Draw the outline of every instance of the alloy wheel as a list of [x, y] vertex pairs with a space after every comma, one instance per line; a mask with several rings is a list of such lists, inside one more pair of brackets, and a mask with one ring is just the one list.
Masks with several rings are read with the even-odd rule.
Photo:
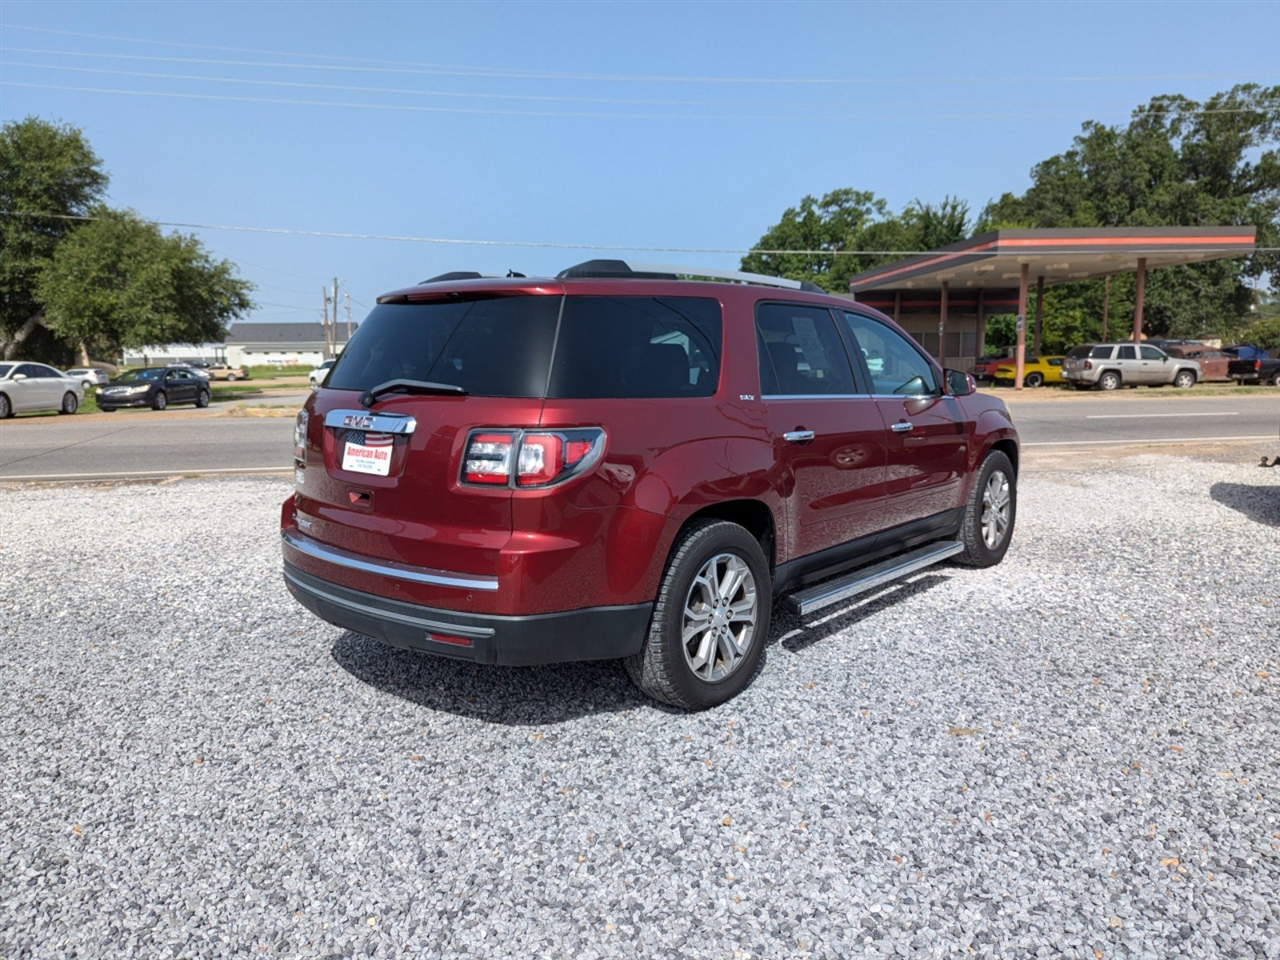
[[681, 644], [687, 666], [699, 680], [716, 684], [734, 673], [750, 649], [754, 639], [759, 600], [755, 580], [746, 562], [735, 554], [722, 552], [709, 559], [694, 578], [684, 602], [681, 625]]
[[1009, 527], [1011, 499], [1009, 480], [1003, 471], [995, 469], [990, 476], [983, 491], [981, 524], [984, 542], [988, 548], [994, 550], [1001, 543]]

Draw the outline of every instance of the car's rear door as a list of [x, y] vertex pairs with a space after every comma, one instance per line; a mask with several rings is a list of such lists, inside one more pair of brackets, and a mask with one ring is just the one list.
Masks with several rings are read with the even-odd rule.
[[791, 558], [803, 556], [877, 533], [884, 524], [886, 442], [884, 427], [875, 401], [857, 379], [831, 310], [807, 304], [763, 302], [756, 307], [757, 352], [760, 367], [761, 393], [780, 471], [779, 485], [785, 492]]

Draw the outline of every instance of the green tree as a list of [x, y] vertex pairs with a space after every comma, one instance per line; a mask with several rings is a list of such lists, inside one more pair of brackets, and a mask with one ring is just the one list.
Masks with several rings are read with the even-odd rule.
[[[1158, 97], [1136, 111], [1125, 128], [1087, 122], [1069, 150], [1034, 166], [1031, 187], [1022, 195], [1006, 194], [986, 206], [979, 220], [979, 232], [1000, 227], [1186, 226], [1255, 225], [1259, 248], [1280, 247], [1280, 153], [1274, 147], [1280, 139], [1280, 88], [1244, 84], [1199, 103], [1180, 96]], [[1270, 274], [1273, 284], [1280, 280], [1280, 254], [1265, 250], [1248, 258], [1158, 269], [1148, 275], [1143, 322], [1148, 335], [1237, 337], [1248, 320], [1252, 297], [1249, 281]], [[1087, 340], [1100, 336], [1102, 281], [1089, 281], [1054, 288], [1055, 310], [1069, 310], [1089, 318]], [[1123, 335], [1125, 316], [1133, 316], [1133, 275], [1116, 276], [1112, 285], [1112, 336]], [[1046, 327], [1058, 324], [1057, 316], [1046, 313]]]
[[58, 336], [80, 343], [97, 356], [115, 356], [127, 349], [163, 343], [199, 343], [223, 339], [229, 322], [252, 309], [251, 284], [236, 277], [234, 264], [210, 258], [196, 238], [178, 233], [163, 235], [158, 227], [131, 213], [98, 208], [94, 218], [59, 243], [49, 265], [41, 272], [37, 296], [46, 309], [46, 322]]
[[[896, 216], [891, 214], [885, 201], [868, 192], [842, 188], [824, 195], [820, 200], [805, 195], [799, 206], [786, 209], [780, 221], [768, 230], [741, 261], [743, 270], [811, 282], [829, 291], [848, 292], [849, 279], [856, 274], [899, 258], [902, 251], [925, 251], [952, 243], [967, 237], [969, 209], [965, 202], [949, 196], [936, 206], [915, 200]], [[858, 254], [859, 250], [892, 252], [881, 254]]]
[[100, 162], [78, 129], [29, 117], [0, 127], [0, 357], [12, 356], [28, 339], [42, 321], [43, 305], [35, 292], [41, 274], [51, 260], [57, 245], [80, 225], [73, 217], [84, 215], [102, 196], [109, 180]]

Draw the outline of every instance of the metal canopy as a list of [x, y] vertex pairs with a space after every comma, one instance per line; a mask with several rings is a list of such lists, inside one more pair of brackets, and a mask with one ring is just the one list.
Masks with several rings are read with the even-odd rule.
[[1226, 227], [1003, 229], [862, 273], [852, 277], [849, 290], [855, 294], [875, 290], [941, 290], [944, 282], [953, 293], [966, 289], [1018, 289], [1023, 264], [1032, 278], [1044, 277], [1045, 286], [1137, 271], [1142, 259], [1147, 270], [1247, 255], [1254, 251], [1256, 227]]

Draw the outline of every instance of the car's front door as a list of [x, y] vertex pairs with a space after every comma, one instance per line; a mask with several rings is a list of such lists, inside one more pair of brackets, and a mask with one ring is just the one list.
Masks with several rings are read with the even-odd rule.
[[847, 310], [842, 314], [847, 330], [862, 357], [887, 437], [886, 490], [889, 527], [925, 520], [961, 506], [969, 443], [974, 424], [966, 421], [959, 401], [942, 393], [938, 372], [919, 347], [901, 332], [872, 317]]
[[1165, 383], [1168, 379], [1169, 367], [1166, 355], [1157, 348], [1143, 344], [1139, 349], [1139, 382], [1149, 384], [1158, 384]]
[[857, 381], [833, 314], [826, 308], [791, 303], [762, 303], [757, 307], [756, 324], [761, 393], [774, 445], [778, 487], [786, 492], [786, 559], [808, 555], [874, 534], [883, 526], [885, 449], [885, 431], [876, 403]]
[[13, 411], [18, 412], [45, 409], [49, 407], [50, 382], [42, 374], [43, 368], [37, 364], [26, 363], [20, 365], [15, 369], [11, 378], [11, 392]]

